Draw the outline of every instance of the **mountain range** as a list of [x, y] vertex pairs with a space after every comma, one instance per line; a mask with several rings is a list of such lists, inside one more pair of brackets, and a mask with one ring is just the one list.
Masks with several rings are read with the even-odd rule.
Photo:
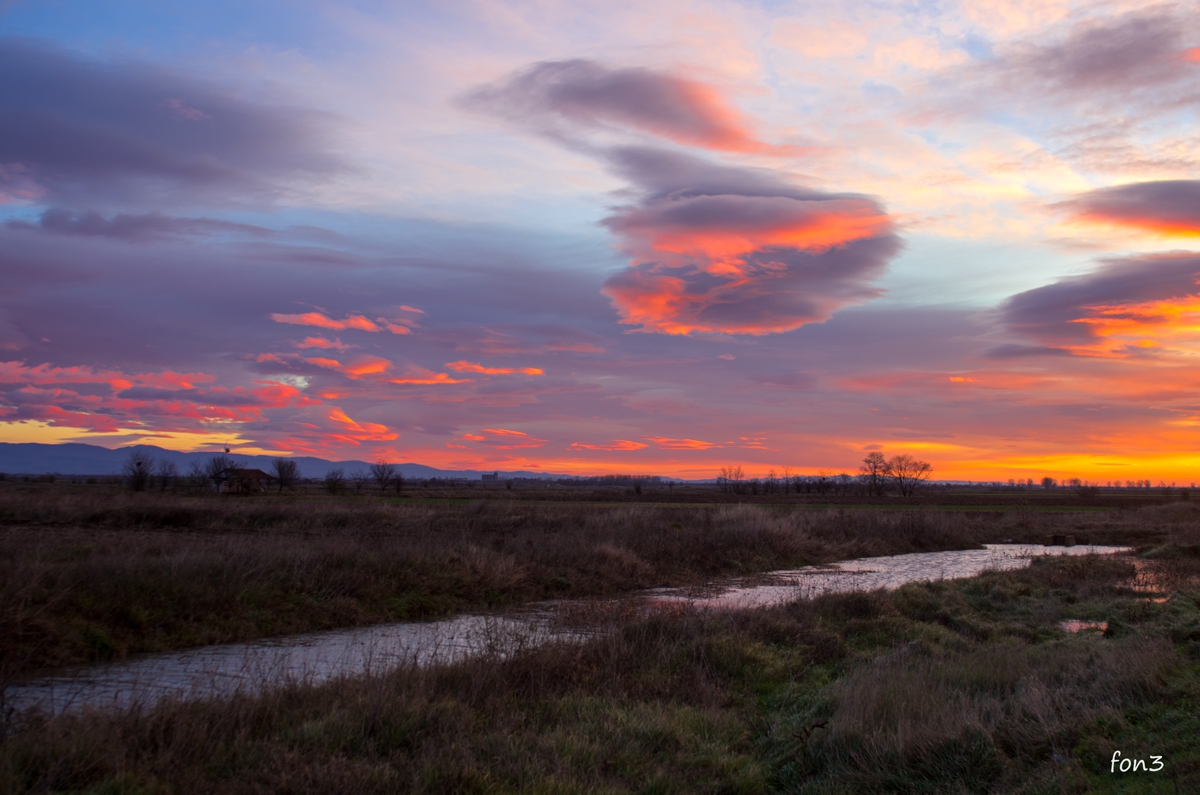
[[[38, 474], [85, 475], [118, 475], [132, 451], [143, 451], [159, 461], [166, 460], [174, 463], [181, 474], [186, 474], [193, 462], [203, 463], [213, 456], [212, 452], [180, 452], [149, 445], [137, 445], [113, 449], [81, 443], [50, 444], [34, 443], [0, 443], [0, 473], [28, 475]], [[371, 463], [359, 460], [333, 461], [315, 457], [289, 457], [298, 464], [302, 478], [323, 478], [330, 469], [341, 468], [348, 474], [356, 470], [367, 470]], [[406, 479], [441, 478], [479, 479], [484, 472], [475, 470], [444, 470], [414, 463], [398, 463], [397, 468]], [[272, 461], [279, 456], [240, 455], [235, 453], [230, 455], [244, 468], [256, 468], [270, 473]], [[503, 477], [553, 478], [570, 476], [521, 470], [498, 472]]]

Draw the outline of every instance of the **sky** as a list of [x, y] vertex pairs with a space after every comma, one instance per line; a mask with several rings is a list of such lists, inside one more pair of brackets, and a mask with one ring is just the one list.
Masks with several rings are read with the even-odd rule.
[[444, 468], [712, 478], [725, 465], [749, 472], [853, 472], [869, 451], [929, 460], [937, 480], [1200, 481], [1200, 19], [1187, 4], [1018, 0], [792, 2], [467, 0], [419, 2], [0, 0], [0, 441], [129, 445], [420, 463]]

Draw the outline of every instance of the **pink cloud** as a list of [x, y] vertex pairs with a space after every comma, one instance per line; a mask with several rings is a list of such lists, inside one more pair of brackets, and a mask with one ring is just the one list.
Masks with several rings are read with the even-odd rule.
[[453, 362], [446, 363], [445, 366], [458, 372], [468, 372], [492, 375], [515, 374], [522, 374], [530, 376], [544, 376], [544, 371], [539, 368], [528, 367], [522, 368], [492, 368], [462, 360]]
[[355, 329], [370, 332], [378, 332], [382, 329], [374, 322], [361, 315], [351, 315], [341, 320], [333, 319], [319, 312], [307, 312], [309, 313], [292, 314], [272, 313], [269, 317], [277, 323], [310, 326], [335, 330]]
[[631, 451], [649, 448], [647, 444], [628, 440], [617, 439], [608, 442], [598, 443], [575, 442], [568, 446], [575, 450], [604, 451]]

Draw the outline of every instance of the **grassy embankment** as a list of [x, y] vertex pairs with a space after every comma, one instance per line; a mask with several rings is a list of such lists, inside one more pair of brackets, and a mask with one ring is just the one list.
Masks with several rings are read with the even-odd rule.
[[[483, 659], [437, 670], [404, 670], [316, 687], [294, 686], [263, 697], [209, 703], [167, 704], [146, 713], [98, 714], [16, 724], [0, 748], [0, 789], [8, 791], [170, 792], [643, 792], [930, 792], [1182, 792], [1200, 789], [1200, 511], [1170, 506], [1140, 518], [1160, 528], [1167, 544], [1137, 561], [1090, 558], [1041, 559], [1025, 570], [950, 582], [911, 585], [894, 592], [833, 596], [754, 612], [664, 615], [632, 623], [586, 645], [545, 647], [511, 660]], [[1110, 773], [1110, 761], [1116, 750], [1131, 758], [1163, 757], [1162, 772]], [[1057, 624], [1067, 618], [1108, 622], [1108, 631], [1068, 635]], [[1130, 586], [1152, 584], [1169, 602]]]
[[752, 506], [592, 506], [480, 501], [465, 505], [408, 505], [371, 498], [240, 498], [94, 492], [67, 495], [47, 490], [40, 493], [0, 492], [0, 667], [8, 675], [53, 666], [118, 658], [133, 652], [160, 651], [322, 629], [437, 616], [549, 598], [603, 596], [652, 586], [702, 583], [711, 578], [856, 557], [975, 546], [987, 532], [987, 521], [948, 514], [879, 512], [864, 516], [830, 512], [779, 511]]
[[0, 675], [215, 643], [398, 620], [421, 619], [548, 598], [603, 596], [646, 587], [702, 583], [708, 579], [857, 557], [970, 547], [982, 541], [1037, 540], [1049, 532], [1079, 532], [1100, 543], [1144, 543], [1163, 534], [1162, 527], [1143, 512], [1059, 515], [1020, 511], [992, 515], [939, 511], [820, 511], [745, 505], [588, 505], [499, 500], [422, 506], [374, 497], [271, 496], [248, 498], [11, 486], [0, 495]]

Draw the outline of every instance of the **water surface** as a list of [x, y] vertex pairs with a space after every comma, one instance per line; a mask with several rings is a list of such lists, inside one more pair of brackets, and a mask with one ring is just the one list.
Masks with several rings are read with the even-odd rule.
[[[521, 610], [495, 615], [464, 615], [440, 621], [396, 623], [200, 648], [169, 654], [147, 655], [108, 665], [76, 668], [6, 688], [3, 707], [24, 710], [35, 708], [52, 714], [88, 708], [122, 708], [151, 705], [165, 698], [195, 698], [259, 692], [266, 688], [294, 682], [318, 683], [335, 678], [389, 670], [399, 666], [451, 663], [482, 654], [509, 655], [555, 640], [579, 640], [592, 634], [574, 622], [559, 620], [568, 613], [579, 614], [580, 602], [535, 603]], [[906, 583], [975, 576], [985, 570], [1005, 570], [1028, 566], [1032, 556], [1120, 553], [1125, 548], [1090, 546], [1060, 547], [1000, 544], [977, 550], [960, 550], [867, 558], [712, 583], [701, 588], [652, 590], [601, 603], [625, 602], [642, 612], [683, 604], [711, 609], [744, 609], [762, 607], [830, 593], [896, 588]]]

